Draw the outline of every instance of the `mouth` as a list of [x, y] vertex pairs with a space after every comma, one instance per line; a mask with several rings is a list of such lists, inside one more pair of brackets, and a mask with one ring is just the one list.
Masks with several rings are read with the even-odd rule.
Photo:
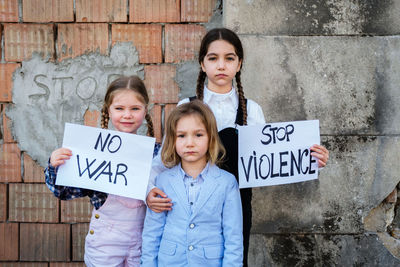
[[133, 122], [121, 122], [119, 123], [125, 126], [130, 126], [134, 124]]
[[219, 78], [224, 78], [228, 76], [224, 74], [219, 74], [215, 76]]

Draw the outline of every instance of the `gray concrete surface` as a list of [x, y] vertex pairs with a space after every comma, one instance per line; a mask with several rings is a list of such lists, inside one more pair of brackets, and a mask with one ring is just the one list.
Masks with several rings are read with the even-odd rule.
[[224, 3], [224, 25], [228, 26], [240, 34], [258, 34], [275, 36], [279, 35], [283, 36], [288, 35], [292, 36], [297, 35], [357, 35], [361, 34], [372, 35], [390, 35], [399, 34], [400, 30], [400, 18], [398, 15], [400, 11], [400, 2], [387, 0], [379, 1], [363, 1], [359, 0], [355, 1], [333, 0], [322, 1], [304, 0], [287, 1], [275, 0], [226, 0]]
[[400, 227], [398, 214], [399, 198], [388, 204], [385, 199], [394, 190], [398, 190], [400, 179], [400, 89], [400, 41], [399, 37], [400, 21], [400, 1], [345, 1], [337, 0], [325, 1], [225, 0], [224, 5], [224, 25], [238, 33], [244, 45], [245, 57], [242, 81], [246, 96], [256, 101], [262, 106], [266, 119], [271, 122], [312, 119], [320, 119], [321, 142], [330, 150], [329, 165], [321, 171], [318, 180], [294, 184], [259, 188], [253, 189], [253, 224], [250, 248], [250, 266], [400, 266]]

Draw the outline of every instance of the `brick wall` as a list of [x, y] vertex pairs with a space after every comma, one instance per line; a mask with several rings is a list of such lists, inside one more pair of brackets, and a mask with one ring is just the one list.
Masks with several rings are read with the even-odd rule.
[[[68, 201], [60, 201], [54, 197], [44, 184], [43, 169], [25, 152], [20, 150], [10, 131], [12, 121], [5, 115], [6, 106], [13, 104], [12, 91], [13, 81], [12, 74], [20, 66], [22, 61], [27, 60], [35, 53], [39, 53], [45, 58], [56, 61], [78, 56], [87, 52], [98, 52], [107, 55], [114, 43], [129, 40], [138, 50], [140, 63], [144, 64], [144, 80], [152, 99], [155, 104], [151, 113], [154, 117], [155, 133], [159, 142], [162, 137], [162, 114], [168, 114], [174, 108], [178, 100], [179, 87], [174, 80], [178, 63], [189, 60], [194, 60], [202, 37], [206, 31], [204, 25], [210, 18], [218, 0], [0, 0], [0, 33], [2, 40], [0, 44], [1, 57], [0, 68], [0, 266], [45, 266], [52, 267], [83, 266], [84, 241], [92, 208], [87, 198]], [[97, 125], [99, 118], [99, 111], [87, 111], [83, 118], [86, 125]]]

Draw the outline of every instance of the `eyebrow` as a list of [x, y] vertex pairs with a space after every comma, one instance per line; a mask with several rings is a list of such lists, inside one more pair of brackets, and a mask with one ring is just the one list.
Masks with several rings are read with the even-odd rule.
[[[205, 129], [195, 129], [192, 131], [197, 132], [204, 132], [202, 131], [207, 132], [207, 130]], [[185, 133], [189, 131], [187, 130], [183, 130], [179, 131], [176, 131], [176, 133]]]
[[[224, 56], [238, 56], [234, 53], [229, 53]], [[215, 53], [210, 53], [205, 56], [217, 56], [217, 54]]]

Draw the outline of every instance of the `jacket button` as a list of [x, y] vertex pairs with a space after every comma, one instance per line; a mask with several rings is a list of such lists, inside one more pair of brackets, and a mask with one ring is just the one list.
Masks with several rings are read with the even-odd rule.
[[99, 214], [95, 214], [95, 218], [98, 219], [99, 219], [100, 215], [99, 217]]
[[94, 233], [94, 231], [92, 230], [90, 230], [90, 234], [93, 235]]
[[194, 248], [194, 246], [190, 245], [188, 248], [189, 251], [192, 251]]
[[195, 226], [194, 222], [193, 224], [192, 222], [189, 226], [190, 229], [193, 229]]

